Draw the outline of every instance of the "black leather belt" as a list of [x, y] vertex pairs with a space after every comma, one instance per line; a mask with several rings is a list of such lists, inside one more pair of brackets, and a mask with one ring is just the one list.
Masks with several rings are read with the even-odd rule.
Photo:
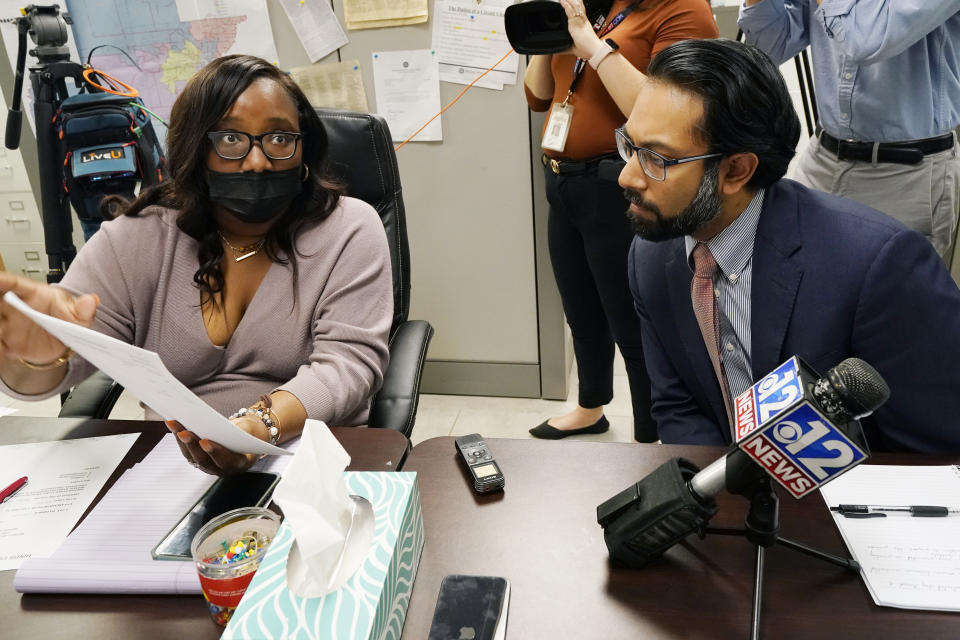
[[609, 159], [619, 159], [619, 155], [615, 153], [595, 157], [580, 161], [567, 160], [555, 158], [551, 158], [543, 154], [541, 158], [542, 164], [550, 168], [552, 172], [558, 175], [581, 175], [596, 170], [600, 162]]
[[[888, 143], [878, 143], [876, 153], [876, 161], [881, 162], [901, 164], [916, 164], [921, 162], [924, 156], [950, 149], [954, 144], [954, 138], [952, 132], [939, 136], [925, 139]], [[821, 131], [819, 136], [821, 145], [829, 151], [833, 153], [841, 160], [851, 160], [873, 162], [875, 142], [856, 142], [840, 140], [832, 136], [825, 131]]]

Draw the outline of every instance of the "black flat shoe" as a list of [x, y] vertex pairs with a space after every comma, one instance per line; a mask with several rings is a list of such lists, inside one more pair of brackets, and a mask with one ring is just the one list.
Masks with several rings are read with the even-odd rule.
[[605, 416], [601, 416], [599, 420], [593, 424], [579, 429], [564, 430], [558, 429], [548, 424], [548, 420], [544, 422], [528, 431], [534, 438], [557, 440], [573, 435], [584, 434], [599, 434], [608, 431], [609, 427], [609, 422]]

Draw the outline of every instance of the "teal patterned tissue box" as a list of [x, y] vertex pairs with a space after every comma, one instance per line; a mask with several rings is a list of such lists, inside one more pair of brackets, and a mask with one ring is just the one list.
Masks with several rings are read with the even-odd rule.
[[373, 507], [375, 522], [371, 547], [359, 570], [338, 590], [321, 597], [303, 598], [291, 593], [286, 587], [286, 562], [293, 539], [291, 527], [282, 525], [223, 635], [221, 640], [302, 639], [345, 640], [399, 640], [424, 541], [422, 517], [416, 473], [398, 472], [344, 472], [348, 492], [366, 498]]

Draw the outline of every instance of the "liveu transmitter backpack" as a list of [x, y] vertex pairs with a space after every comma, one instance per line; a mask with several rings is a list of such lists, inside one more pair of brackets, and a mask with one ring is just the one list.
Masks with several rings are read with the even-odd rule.
[[119, 195], [131, 200], [135, 197], [137, 184], [142, 188], [159, 183], [163, 179], [165, 159], [148, 113], [142, 108], [143, 104], [139, 98], [103, 93], [83, 93], [64, 99], [54, 117], [53, 125], [58, 133], [63, 161], [64, 188], [79, 218], [90, 221], [102, 220], [99, 210], [100, 200], [107, 195]]

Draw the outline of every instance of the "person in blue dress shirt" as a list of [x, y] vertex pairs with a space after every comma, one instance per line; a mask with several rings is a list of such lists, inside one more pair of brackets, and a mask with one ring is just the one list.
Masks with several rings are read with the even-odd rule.
[[[737, 20], [747, 39], [780, 64], [810, 45], [819, 119], [818, 134], [801, 157], [794, 177], [804, 185], [861, 202], [884, 212], [927, 237], [949, 266], [960, 205], [960, 151], [954, 131], [960, 123], [960, 0], [745, 0]], [[960, 276], [960, 260], [954, 260], [954, 277]]]

